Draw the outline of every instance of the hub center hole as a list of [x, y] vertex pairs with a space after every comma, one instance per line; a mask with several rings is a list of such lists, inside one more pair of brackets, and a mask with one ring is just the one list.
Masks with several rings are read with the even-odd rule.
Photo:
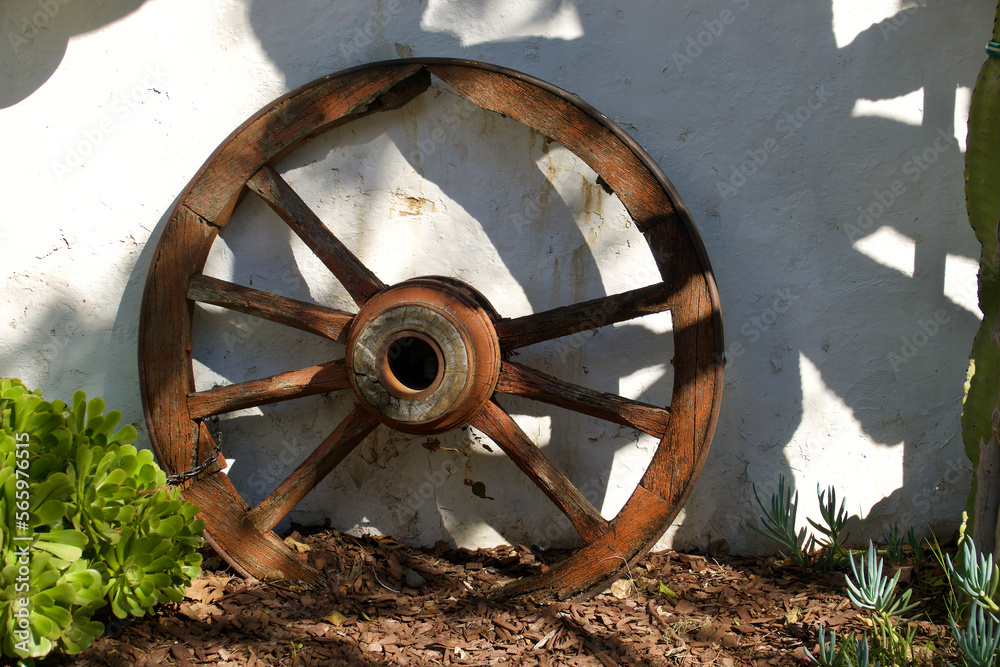
[[421, 338], [414, 336], [403, 336], [392, 343], [387, 352], [388, 368], [397, 381], [411, 391], [421, 391], [431, 386], [439, 374], [439, 362], [437, 353], [430, 343]]

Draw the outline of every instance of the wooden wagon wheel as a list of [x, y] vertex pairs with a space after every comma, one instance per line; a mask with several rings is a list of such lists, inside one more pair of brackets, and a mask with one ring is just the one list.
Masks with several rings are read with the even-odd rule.
[[[493, 65], [452, 59], [409, 59], [358, 66], [309, 83], [268, 104], [228, 137], [193, 178], [173, 208], [151, 264], [142, 306], [139, 362], [144, 408], [154, 450], [168, 472], [186, 471], [218, 450], [203, 420], [222, 413], [331, 391], [354, 391], [358, 404], [325, 441], [256, 507], [249, 507], [224, 473], [222, 456], [183, 488], [183, 496], [200, 506], [210, 543], [238, 572], [262, 578], [277, 571], [289, 578], [316, 580], [321, 575], [296, 558], [271, 529], [370, 433], [381, 425], [408, 433], [431, 434], [470, 424], [491, 438], [573, 523], [585, 545], [549, 570], [507, 585], [500, 594], [583, 596], [602, 590], [624, 567], [642, 557], [676, 516], [703, 464], [716, 423], [722, 383], [722, 334], [718, 296], [704, 249], [684, 204], [660, 169], [620, 128], [575, 96], [532, 77]], [[562, 144], [589, 165], [618, 196], [647, 242], [663, 279], [653, 285], [512, 319], [500, 316], [473, 287], [447, 277], [425, 277], [387, 286], [336, 238], [271, 165], [310, 138], [361, 117], [405, 105], [428, 88], [433, 75], [482, 108], [505, 115]], [[672, 404], [661, 408], [578, 386], [509, 360], [509, 352], [534, 343], [670, 310], [675, 350]], [[656, 452], [631, 497], [613, 519], [607, 521], [562, 472], [553, 465], [496, 400], [497, 393], [519, 395], [633, 428], [661, 439]], [[242, 197], [251, 191], [265, 200], [343, 284], [360, 310], [350, 313], [286, 298], [202, 275], [211, 245]], [[195, 391], [192, 357], [192, 319], [195, 302], [219, 305], [346, 344], [346, 359], [205, 391]]]

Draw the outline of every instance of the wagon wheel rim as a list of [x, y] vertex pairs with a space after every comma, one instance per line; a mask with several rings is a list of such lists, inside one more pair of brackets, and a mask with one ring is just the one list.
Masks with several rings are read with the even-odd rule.
[[[182, 496], [200, 506], [209, 544], [242, 575], [319, 581], [321, 575], [299, 559], [270, 529], [381, 424], [408, 433], [437, 433], [470, 424], [492, 439], [571, 521], [585, 545], [548, 570], [507, 584], [498, 594], [564, 598], [585, 597], [603, 589], [618, 573], [644, 556], [678, 514], [704, 463], [718, 417], [722, 386], [723, 340], [718, 294], [704, 246], [679, 195], [653, 160], [619, 127], [574, 95], [523, 73], [474, 61], [428, 58], [380, 62], [344, 70], [302, 86], [264, 106], [224, 141], [185, 188], [169, 215], [148, 274], [140, 318], [139, 366], [142, 397], [151, 443], [163, 467], [173, 474], [217, 454], [214, 464], [183, 485]], [[358, 118], [403, 106], [429, 88], [432, 75], [483, 109], [503, 114], [562, 144], [591, 167], [621, 201], [648, 244], [662, 280], [653, 285], [517, 318], [502, 318], [474, 288], [449, 277], [425, 277], [387, 286], [350, 252], [297, 195], [272, 166], [310, 138]], [[573, 385], [509, 360], [508, 352], [539, 342], [663, 311], [671, 311], [675, 352], [671, 405], [659, 407]], [[517, 395], [634, 428], [659, 438], [659, 445], [632, 495], [614, 518], [606, 519], [524, 433], [496, 399], [499, 394]], [[257, 506], [249, 507], [223, 471], [224, 459], [203, 420], [216, 414], [333, 391], [354, 391], [358, 404], [300, 466]], [[360, 310], [354, 314], [289, 299], [202, 275], [213, 240], [248, 191], [263, 198], [342, 283]], [[191, 327], [195, 303], [212, 304], [254, 315], [346, 344], [345, 359], [217, 389], [195, 391]], [[403, 343], [414, 346], [403, 363], [390, 358]], [[440, 370], [462, 367], [457, 379]], [[400, 315], [417, 309], [417, 320]]]

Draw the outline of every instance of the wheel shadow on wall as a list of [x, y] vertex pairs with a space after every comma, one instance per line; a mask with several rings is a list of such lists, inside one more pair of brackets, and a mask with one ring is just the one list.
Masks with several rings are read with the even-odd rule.
[[[909, 474], [921, 466], [927, 449], [945, 446], [957, 452], [957, 445], [922, 432], [908, 426], [919, 417], [928, 346], [902, 364], [891, 364], [889, 354], [911, 351], [904, 345], [943, 309], [951, 320], [939, 332], [971, 327], [974, 317], [943, 295], [946, 256], [974, 257], [974, 249], [939, 223], [943, 216], [963, 225], [962, 211], [947, 212], [929, 203], [930, 215], [913, 215], [916, 205], [890, 206], [876, 217], [844, 213], [856, 205], [867, 210], [876, 195], [863, 171], [856, 187], [848, 192], [827, 193], [820, 185], [807, 188], [810, 198], [770, 202], [788, 227], [763, 235], [740, 235], [748, 224], [759, 225], [761, 216], [754, 208], [721, 223], [735, 226], [743, 257], [757, 257], [761, 285], [786, 285], [788, 275], [815, 273], [813, 286], [793, 293], [800, 300], [781, 318], [754, 328], [771, 305], [770, 295], [732, 288], [743, 280], [716, 260], [732, 342], [744, 342], [744, 351], [730, 358], [726, 405], [712, 457], [691, 501], [701, 525], [685, 527], [684, 543], [703, 546], [711, 536], [747, 533], [742, 520], [752, 516], [751, 481], [763, 489], [781, 474], [789, 475], [815, 443], [796, 443], [789, 452], [794, 431], [802, 422], [803, 358], [817, 371], [823, 383], [848, 406], [863, 433], [883, 446], [904, 446], [903, 487], [875, 508], [874, 515], [889, 516], [908, 504], [928, 505], [924, 479]], [[839, 156], [843, 146], [855, 143], [909, 145], [917, 156], [938, 139], [938, 129], [953, 130], [956, 79], [940, 71], [934, 51], [921, 46], [936, 29], [934, 12], [924, 6], [892, 17], [893, 27], [874, 25], [840, 48], [832, 31], [812, 46], [803, 60], [795, 41], [762, 44], [770, 60], [811, 64], [835, 82], [833, 63], [885, 71], [863, 90], [834, 89], [839, 98], [816, 112], [802, 131], [809, 141], [789, 148], [784, 160], [760, 167], [773, 172], [785, 193], [802, 192], [803, 170], [809, 183], [822, 184], [835, 158], [816, 161], [814, 155]], [[400, 11], [380, 15], [373, 35], [364, 30], [374, 15], [361, 9], [330, 9], [345, 14], [290, 16], [277, 20], [262, 6], [254, 6], [249, 17], [265, 48], [293, 85], [358, 62], [422, 53], [463, 55], [533, 70], [531, 43], [544, 42], [550, 56], [586, 66], [579, 47], [602, 30], [597, 16], [581, 12], [582, 35], [574, 39], [525, 38], [523, 42], [470, 44], [447, 33], [422, 31], [423, 5], [403, 5]], [[917, 240], [912, 276], [882, 264], [857, 248], [856, 242], [886, 228]], [[893, 120], [854, 116], [855, 101], [888, 99], [923, 88], [926, 102], [922, 125], [912, 126]], [[313, 30], [335, 28], [342, 37], [320, 65], [303, 63], [284, 34], [301, 34], [287, 25], [305, 21]], [[803, 78], [791, 69], [783, 98], [775, 100], [762, 90], [755, 102], [777, 110], [794, 109], [806, 99]], [[799, 313], [843, 307], [851, 314], [822, 334], [801, 326]], [[729, 228], [715, 231], [712, 210], [724, 202], [708, 202], [703, 228], [714, 256], [725, 256]], [[942, 372], [960, 400], [963, 351], [946, 355]], [[915, 188], [924, 203], [949, 187], [933, 180], [935, 171], [921, 168]], [[748, 509], [744, 516], [734, 516], [711, 499], [718, 493], [731, 494], [738, 487]], [[886, 172], [884, 191], [889, 192], [904, 168], [905, 155]], [[953, 142], [938, 154], [937, 167], [962, 159]], [[829, 6], [809, 8], [817, 24], [834, 25]], [[810, 253], [832, 243], [834, 262], [817, 261]], [[955, 490], [954, 476], [944, 475], [938, 497]], [[750, 197], [756, 183], [743, 184], [735, 208]], [[859, 378], [854, 360], [870, 358], [870, 371]], [[759, 137], [773, 135], [775, 116], [759, 126]], [[512, 275], [523, 270], [515, 255], [504, 259]], [[897, 58], [886, 57], [885, 43], [892, 43]], [[702, 10], [708, 19], [713, 9], [728, 8], [725, 3]], [[673, 101], [683, 117], [683, 97]], [[464, 203], [474, 210], [478, 201], [465, 197]], [[954, 410], [949, 406], [937, 406], [946, 417]], [[441, 469], [457, 476], [462, 466]], [[943, 508], [937, 515], [946, 520], [952, 512]], [[445, 449], [430, 451], [429, 458], [443, 455]], [[873, 335], [869, 322], [883, 323]], [[766, 423], [780, 417], [781, 429]], [[860, 222], [860, 237], [849, 232]], [[695, 65], [712, 65], [707, 57]], [[430, 463], [426, 474], [438, 472]], [[357, 488], [367, 492], [363, 478]], [[493, 241], [502, 246], [503, 233]], [[392, 35], [413, 36], [405, 41]]]

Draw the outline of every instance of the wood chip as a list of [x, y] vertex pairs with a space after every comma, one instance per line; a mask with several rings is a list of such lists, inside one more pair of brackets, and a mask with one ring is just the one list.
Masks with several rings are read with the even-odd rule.
[[542, 648], [554, 637], [558, 630], [559, 629], [553, 629], [534, 645], [533, 649], [538, 650]]
[[[529, 600], [487, 601], [466, 590], [465, 581], [478, 592], [538, 570], [539, 561], [552, 557], [546, 552], [533, 553], [526, 547], [475, 550], [413, 550], [394, 541], [351, 537], [325, 531], [295, 539], [312, 548], [301, 553], [315, 566], [321, 558], [330, 564], [328, 587], [300, 588], [292, 582], [241, 582], [224, 573], [206, 573], [189, 588], [193, 595], [179, 604], [165, 606], [158, 615], [136, 620], [117, 641], [104, 636], [79, 655], [67, 657], [66, 667], [109, 665], [252, 667], [279, 664], [310, 666], [330, 664], [487, 665], [502, 661], [539, 667], [677, 664], [692, 665], [794, 664], [797, 650], [814, 645], [818, 622], [845, 635], [862, 629], [858, 614], [832, 577], [781, 565], [776, 559], [723, 558], [722, 565], [701, 556], [661, 552], [632, 567], [628, 595], [605, 594], [582, 602], [542, 604]], [[939, 622], [922, 621], [916, 625], [919, 637], [928, 639], [950, 631]], [[419, 589], [402, 589], [403, 579], [410, 569], [429, 575], [428, 583]], [[683, 593], [676, 600], [660, 595], [660, 581]], [[912, 576], [922, 580], [926, 563]], [[943, 657], [957, 664], [957, 655]], [[530, 571], [521, 562], [531, 560]]]

